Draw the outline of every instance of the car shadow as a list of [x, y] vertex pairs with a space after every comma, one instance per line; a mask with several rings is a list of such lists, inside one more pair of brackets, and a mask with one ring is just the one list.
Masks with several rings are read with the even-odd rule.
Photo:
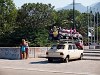
[[48, 61], [44, 60], [46, 61], [40, 61], [34, 62], [36, 61], [33, 62], [28, 63], [30, 64], [48, 64]]
[[46, 60], [42, 61], [40, 61], [34, 62], [36, 61], [28, 63], [31, 64], [51, 64], [49, 63], [54, 64], [59, 64], [64, 62], [58, 61], [49, 62]]

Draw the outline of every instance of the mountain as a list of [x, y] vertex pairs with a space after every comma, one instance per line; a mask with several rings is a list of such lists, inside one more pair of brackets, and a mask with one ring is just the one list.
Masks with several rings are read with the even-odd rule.
[[99, 2], [97, 3], [96, 3], [91, 6], [90, 6], [93, 12], [95, 10], [96, 13], [98, 9], [98, 12], [100, 12], [100, 2]]
[[[84, 6], [80, 3], [75, 3], [75, 10], [77, 10], [81, 12], [82, 13], [87, 12], [87, 7]], [[89, 5], [89, 10], [91, 6], [91, 9], [93, 12], [95, 7], [95, 12], [97, 12], [97, 8], [100, 13], [100, 2], [93, 4], [90, 6]], [[61, 8], [56, 9], [56, 10], [60, 10], [64, 9], [68, 10], [66, 9], [73, 9], [73, 4], [70, 4], [66, 6]]]
[[[75, 3], [75, 10], [77, 10], [81, 12], [81, 13], [86, 11], [87, 10], [85, 6], [84, 6], [80, 3]], [[66, 9], [66, 10], [69, 9], [73, 9], [73, 4], [69, 4], [69, 5], [62, 8], [57, 9], [57, 10]]]

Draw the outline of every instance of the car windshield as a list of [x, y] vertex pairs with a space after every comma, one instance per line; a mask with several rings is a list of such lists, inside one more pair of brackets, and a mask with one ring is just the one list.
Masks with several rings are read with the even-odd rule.
[[65, 47], [65, 45], [54, 45], [50, 48], [53, 49], [64, 49]]
[[50, 48], [53, 49], [57, 49], [57, 45], [54, 45]]
[[65, 45], [57, 45], [57, 49], [64, 49], [65, 47]]

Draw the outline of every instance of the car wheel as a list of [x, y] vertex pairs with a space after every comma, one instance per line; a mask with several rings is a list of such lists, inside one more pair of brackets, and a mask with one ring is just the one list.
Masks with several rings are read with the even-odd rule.
[[48, 58], [48, 62], [52, 62], [53, 60], [54, 59]]
[[66, 57], [64, 60], [65, 63], [68, 63], [69, 61], [69, 57]]
[[83, 54], [81, 54], [79, 60], [82, 60], [83, 58]]

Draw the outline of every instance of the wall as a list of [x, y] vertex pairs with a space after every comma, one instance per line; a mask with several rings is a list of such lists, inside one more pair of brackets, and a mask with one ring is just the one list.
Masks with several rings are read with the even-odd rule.
[[34, 57], [35, 58], [40, 57], [44, 57], [46, 55], [46, 51], [50, 49], [50, 47], [30, 47], [29, 52], [29, 57]]
[[0, 50], [0, 58], [7, 59], [20, 59], [20, 52], [19, 48], [14, 48], [16, 47], [12, 48], [14, 47], [1, 47]]
[[[0, 58], [3, 58], [3, 59], [20, 59], [20, 48], [19, 47], [0, 47]], [[29, 58], [38, 58], [38, 57], [45, 57], [46, 56], [46, 51], [50, 49], [50, 47], [31, 47], [29, 48]], [[89, 49], [89, 46], [84, 46], [84, 49]], [[97, 46], [95, 49], [100, 49], [100, 46]], [[94, 49], [94, 46], [93, 49]], [[92, 48], [92, 47], [91, 47]]]
[[84, 46], [84, 49], [100, 49], [100, 45], [95, 45], [97, 46], [91, 45], [89, 46]]
[[[0, 58], [7, 59], [20, 59], [20, 48], [18, 47], [0, 47]], [[30, 47], [29, 50], [29, 57], [32, 58], [42, 57], [45, 56], [46, 52], [50, 47]]]
[[89, 49], [89, 46], [84, 46], [84, 49]]

